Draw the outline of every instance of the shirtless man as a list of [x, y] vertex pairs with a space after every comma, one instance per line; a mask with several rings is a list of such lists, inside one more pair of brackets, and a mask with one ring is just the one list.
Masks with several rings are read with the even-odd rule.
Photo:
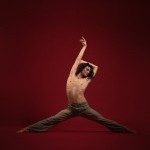
[[84, 95], [85, 90], [90, 82], [91, 82], [93, 77], [95, 76], [98, 69], [98, 66], [97, 66], [93, 64], [82, 60], [85, 51], [87, 47], [87, 45], [86, 41], [83, 36], [80, 41], [82, 44], [82, 48], [76, 59], [74, 64], [71, 69], [67, 82], [66, 87], [66, 91], [68, 99], [68, 107], [65, 109], [50, 117], [40, 121], [36, 123], [26, 127], [18, 131], [18, 133], [29, 132], [41, 132], [46, 131], [51, 127], [59, 123], [76, 116], [81, 116], [86, 118], [97, 122], [102, 125], [103, 125], [109, 129], [114, 132], [127, 133], [132, 133], [134, 132], [127, 128], [112, 120], [107, 119], [90, 107]]

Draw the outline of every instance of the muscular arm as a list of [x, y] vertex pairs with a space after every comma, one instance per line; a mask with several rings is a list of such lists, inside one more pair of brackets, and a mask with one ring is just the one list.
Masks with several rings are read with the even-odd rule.
[[94, 71], [94, 77], [96, 75], [98, 68], [99, 67], [89, 62], [82, 60], [81, 59], [81, 63], [88, 63], [94, 67], [93, 73]]
[[83, 36], [82, 39], [79, 41], [81, 42], [83, 46], [76, 59], [75, 62], [72, 67], [70, 72], [71, 74], [75, 74], [77, 68], [80, 63], [85, 51], [87, 47], [86, 41]]

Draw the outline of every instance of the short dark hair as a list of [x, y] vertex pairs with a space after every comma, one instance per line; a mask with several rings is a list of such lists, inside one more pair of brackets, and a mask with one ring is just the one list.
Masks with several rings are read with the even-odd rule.
[[89, 68], [90, 66], [90, 73], [86, 76], [91, 79], [92, 79], [94, 75], [94, 70], [93, 72], [94, 68], [94, 67], [88, 63], [80, 63], [77, 68], [75, 75], [77, 76], [80, 72], [82, 72], [84, 68], [88, 66]]

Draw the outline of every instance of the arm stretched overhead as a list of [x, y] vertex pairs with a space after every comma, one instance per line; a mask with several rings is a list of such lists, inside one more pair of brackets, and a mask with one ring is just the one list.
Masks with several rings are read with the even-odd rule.
[[75, 74], [77, 68], [80, 63], [85, 51], [87, 47], [87, 45], [86, 41], [84, 37], [83, 36], [81, 40], [80, 38], [80, 42], [81, 42], [83, 47], [82, 48], [76, 59], [74, 64], [73, 65], [71, 69], [70, 74]]

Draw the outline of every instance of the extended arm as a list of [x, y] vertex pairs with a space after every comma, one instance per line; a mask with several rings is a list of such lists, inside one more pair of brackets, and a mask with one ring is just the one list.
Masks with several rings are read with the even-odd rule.
[[81, 59], [81, 63], [88, 63], [94, 67], [93, 73], [94, 71], [94, 76], [93, 77], [96, 75], [98, 68], [99, 67], [89, 62], [82, 60]]
[[87, 44], [85, 39], [84, 38], [83, 36], [82, 39], [79, 41], [81, 42], [83, 46], [75, 61], [75, 62], [72, 67], [71, 70], [70, 74], [71, 72], [71, 74], [75, 74], [77, 68], [80, 63], [85, 51], [87, 47]]

